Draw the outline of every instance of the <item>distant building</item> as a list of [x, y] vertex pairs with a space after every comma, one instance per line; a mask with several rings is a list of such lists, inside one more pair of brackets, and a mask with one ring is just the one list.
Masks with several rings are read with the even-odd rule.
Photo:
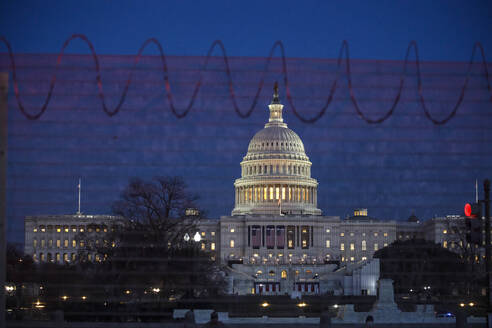
[[101, 233], [101, 237], [118, 219], [118, 217], [107, 215], [96, 215], [74, 214], [72, 215], [51, 215], [29, 216], [25, 217], [25, 246], [24, 250], [25, 254], [32, 255], [35, 262], [48, 262], [69, 263], [75, 260], [79, 250], [85, 246], [85, 241], [81, 239], [77, 239], [77, 234], [87, 232]]

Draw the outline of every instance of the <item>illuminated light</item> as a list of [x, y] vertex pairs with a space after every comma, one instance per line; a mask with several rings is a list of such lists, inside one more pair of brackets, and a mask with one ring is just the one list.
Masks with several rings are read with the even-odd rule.
[[334, 304], [334, 308], [338, 308], [339, 307], [338, 304]]
[[183, 238], [185, 242], [188, 242], [190, 239], [190, 237], [188, 233], [186, 233]]
[[125, 293], [125, 294], [129, 294], [132, 292], [130, 290], [126, 290]]
[[159, 293], [160, 292], [160, 288], [152, 288], [152, 291], [155, 293]]
[[85, 296], [80, 297], [83, 299], [81, 300], [86, 300], [88, 298]]
[[265, 301], [266, 302], [264, 302], [260, 304], [263, 308], [266, 308], [271, 305], [269, 303]]
[[475, 304], [472, 302], [470, 302], [469, 305], [471, 307], [473, 307]]
[[464, 209], [465, 216], [470, 217], [472, 214], [472, 209], [471, 204], [467, 203], [466, 202]]
[[37, 300], [35, 304], [34, 302], [34, 304], [36, 308], [41, 309], [45, 307], [45, 305], [38, 300]]
[[307, 303], [303, 302], [299, 303], [296, 305], [301, 308], [303, 308], [307, 306]]
[[199, 242], [201, 241], [201, 237], [199, 232], [196, 232], [193, 238], [195, 242]]
[[65, 302], [68, 298], [69, 297], [65, 295], [61, 297]]
[[460, 307], [464, 307], [466, 305], [464, 303], [460, 303]]

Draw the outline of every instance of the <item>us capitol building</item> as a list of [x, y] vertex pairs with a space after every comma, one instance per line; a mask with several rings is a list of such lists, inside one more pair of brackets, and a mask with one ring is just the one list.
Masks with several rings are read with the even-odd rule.
[[[342, 219], [338, 216], [325, 216], [317, 206], [318, 182], [311, 175], [311, 162], [306, 154], [302, 140], [296, 133], [287, 127], [282, 114], [283, 106], [280, 102], [276, 84], [273, 99], [269, 106], [270, 116], [263, 129], [255, 134], [241, 163], [241, 177], [234, 182], [235, 202], [231, 215], [199, 221], [198, 231], [192, 233], [201, 244], [201, 249], [210, 251], [216, 260], [224, 269], [228, 283], [228, 292], [234, 294], [291, 294], [376, 295], [376, 283], [379, 278], [379, 260], [371, 258], [375, 252], [398, 239], [424, 238], [456, 251], [453, 238], [448, 232], [450, 222], [462, 222], [463, 217], [453, 216], [431, 219], [421, 223], [414, 215], [406, 221], [382, 220], [369, 217], [366, 209], [356, 209], [353, 216]], [[31, 254], [36, 261], [73, 262], [79, 248], [84, 246], [74, 239], [77, 233], [86, 229], [92, 229], [95, 223], [100, 225], [99, 232], [103, 232], [117, 218], [103, 215], [65, 215], [29, 216], [25, 218], [25, 254]]]

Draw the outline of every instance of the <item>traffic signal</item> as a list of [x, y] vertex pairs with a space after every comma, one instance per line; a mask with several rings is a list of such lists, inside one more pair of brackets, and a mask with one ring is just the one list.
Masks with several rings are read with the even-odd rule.
[[471, 204], [465, 204], [466, 227], [467, 231], [466, 232], [466, 239], [468, 243], [472, 244], [476, 244], [481, 246], [483, 243], [482, 225], [481, 204], [477, 203]]
[[466, 217], [475, 218], [482, 218], [481, 211], [481, 206], [479, 203], [475, 203], [471, 204], [467, 203], [468, 204], [465, 204], [464, 212]]

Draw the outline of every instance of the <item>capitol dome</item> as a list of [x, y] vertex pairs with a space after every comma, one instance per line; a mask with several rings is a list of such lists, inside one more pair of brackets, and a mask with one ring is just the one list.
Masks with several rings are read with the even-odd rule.
[[277, 84], [275, 84], [275, 90], [272, 102], [269, 106], [270, 112], [270, 117], [264, 128], [256, 133], [249, 143], [248, 150], [241, 163], [242, 173], [240, 178], [236, 180], [234, 184], [236, 192], [235, 205], [232, 215], [260, 214], [275, 215], [296, 214], [321, 215], [321, 211], [317, 207], [317, 181], [311, 177], [311, 163], [305, 152], [303, 143], [299, 136], [283, 122], [282, 113], [283, 106], [279, 101]]

